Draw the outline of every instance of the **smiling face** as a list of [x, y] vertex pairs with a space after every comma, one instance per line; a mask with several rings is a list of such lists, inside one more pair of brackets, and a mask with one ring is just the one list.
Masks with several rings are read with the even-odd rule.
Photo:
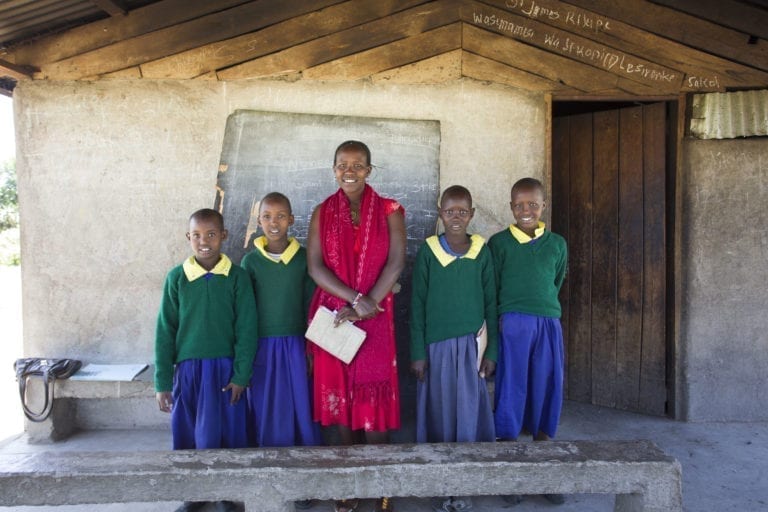
[[440, 206], [439, 215], [445, 229], [446, 235], [465, 236], [469, 224], [474, 214], [474, 209], [469, 198], [463, 195], [449, 195], [443, 197]]
[[336, 156], [334, 166], [334, 170], [336, 181], [347, 196], [360, 194], [364, 188], [367, 178], [371, 172], [371, 168], [370, 164], [367, 160], [366, 153], [361, 149], [352, 146], [339, 150]]
[[538, 227], [538, 223], [545, 208], [545, 203], [542, 190], [537, 187], [521, 187], [512, 189], [510, 206], [517, 225], [525, 233], [532, 237], [535, 235], [535, 231]]
[[227, 237], [227, 232], [216, 218], [203, 217], [201, 218], [195, 217], [190, 218], [189, 231], [186, 235], [189, 241], [195, 258], [200, 265], [207, 270], [211, 270], [219, 262], [221, 255], [221, 244]]
[[286, 201], [278, 199], [267, 198], [262, 201], [259, 210], [259, 223], [267, 240], [267, 249], [271, 252], [280, 252], [286, 248], [288, 242], [287, 237], [288, 230], [294, 223], [294, 216], [292, 215], [290, 206]]

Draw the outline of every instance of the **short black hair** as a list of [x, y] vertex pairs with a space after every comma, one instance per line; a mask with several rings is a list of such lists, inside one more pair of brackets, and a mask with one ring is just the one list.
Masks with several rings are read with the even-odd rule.
[[470, 191], [466, 187], [459, 185], [453, 185], [445, 189], [441, 196], [440, 201], [440, 205], [442, 205], [443, 201], [448, 198], [459, 199], [467, 199], [471, 208], [472, 206], [472, 197]]
[[219, 224], [220, 229], [223, 230], [224, 228], [224, 221], [223, 217], [221, 213], [215, 210], [209, 208], [206, 208], [195, 211], [189, 218], [190, 224], [193, 220], [198, 221], [213, 221]]
[[542, 183], [537, 179], [530, 177], [526, 177], [521, 179], [514, 183], [511, 190], [510, 194], [513, 195], [516, 191], [521, 190], [539, 190], [544, 197], [545, 195], [545, 189]]
[[281, 202], [287, 205], [289, 211], [292, 215], [292, 207], [289, 198], [285, 195], [279, 192], [275, 191], [268, 193], [261, 199], [259, 207], [259, 211], [261, 211], [262, 205], [266, 202]]
[[362, 151], [366, 157], [366, 164], [371, 165], [371, 154], [370, 150], [366, 144], [360, 141], [354, 140], [348, 140], [341, 143], [337, 148], [334, 154], [334, 158], [333, 165], [337, 164], [336, 163], [336, 159], [338, 155], [341, 151], [349, 149]]

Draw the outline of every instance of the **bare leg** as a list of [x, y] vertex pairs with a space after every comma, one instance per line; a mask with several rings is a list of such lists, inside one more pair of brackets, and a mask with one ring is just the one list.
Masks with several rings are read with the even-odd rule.
[[375, 432], [365, 432], [365, 440], [367, 444], [387, 444], [389, 441], [389, 437], [388, 432]]
[[338, 430], [339, 440], [340, 444], [346, 446], [354, 444], [355, 438], [353, 431], [349, 427], [341, 425], [336, 426]]
[[356, 432], [354, 432], [348, 427], [340, 425], [333, 425], [331, 426], [323, 426], [322, 429], [324, 443], [329, 446], [349, 446], [358, 443]]

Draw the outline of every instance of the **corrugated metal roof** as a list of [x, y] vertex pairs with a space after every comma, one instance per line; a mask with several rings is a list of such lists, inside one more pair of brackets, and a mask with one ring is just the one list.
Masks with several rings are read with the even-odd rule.
[[768, 90], [752, 90], [727, 93], [696, 94], [693, 98], [692, 108], [691, 131], [694, 136], [701, 139], [722, 139], [755, 136], [768, 136]]
[[[64, 30], [100, 19], [108, 17], [108, 13], [89, 0], [0, 0], [0, 49], [9, 47], [18, 42], [31, 40], [39, 36], [46, 35]], [[129, 10], [154, 2], [150, 0], [135, 0], [118, 2]]]
[[107, 17], [105, 13], [88, 0], [13, 0], [0, 3], [0, 45], [7, 46], [14, 42], [63, 29], [80, 23], [84, 20], [92, 20], [102, 17]]

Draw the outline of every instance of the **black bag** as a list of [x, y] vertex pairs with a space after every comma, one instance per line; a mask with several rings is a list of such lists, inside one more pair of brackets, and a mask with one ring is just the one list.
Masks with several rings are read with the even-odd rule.
[[[41, 422], [47, 419], [51, 412], [53, 406], [54, 392], [54, 383], [56, 379], [64, 379], [68, 378], [78, 371], [82, 365], [81, 361], [72, 359], [21, 358], [15, 361], [14, 366], [17, 380], [19, 384], [19, 393], [24, 413], [29, 420], [35, 422]], [[39, 412], [32, 411], [27, 404], [26, 397], [26, 389], [29, 377], [42, 379], [45, 391], [43, 409]]]

